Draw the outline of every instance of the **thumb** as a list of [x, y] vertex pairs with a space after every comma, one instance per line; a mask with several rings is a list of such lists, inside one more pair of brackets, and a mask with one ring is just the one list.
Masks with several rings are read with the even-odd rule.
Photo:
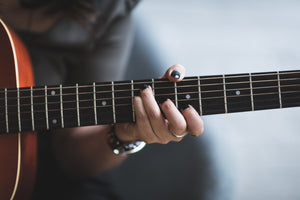
[[184, 78], [185, 74], [185, 69], [182, 65], [178, 64], [174, 64], [176, 65], [171, 66], [161, 78], [166, 78], [173, 82], [178, 82], [182, 80]]

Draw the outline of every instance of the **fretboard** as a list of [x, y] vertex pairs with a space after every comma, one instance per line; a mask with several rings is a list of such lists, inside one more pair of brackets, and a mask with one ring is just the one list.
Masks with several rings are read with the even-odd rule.
[[95, 83], [89, 85], [55, 86], [50, 86], [23, 88], [8, 88], [0, 90], [0, 133], [13, 133], [27, 131], [38, 131], [49, 130], [57, 128], [64, 128], [106, 124], [126, 122], [135, 122], [135, 112], [132, 104], [134, 96], [138, 96], [142, 87], [146, 84], [151, 86], [158, 102], [162, 102], [170, 98], [179, 109], [187, 105], [191, 105], [197, 110], [200, 115], [204, 115], [250, 111], [300, 106], [300, 70], [297, 71], [288, 71], [261, 73], [189, 77], [178, 83], [173, 83], [163, 79], [153, 79], [133, 81], [126, 81]]

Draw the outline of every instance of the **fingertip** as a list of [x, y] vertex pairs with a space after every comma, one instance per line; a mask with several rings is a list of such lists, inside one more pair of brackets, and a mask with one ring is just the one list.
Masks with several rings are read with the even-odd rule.
[[133, 101], [133, 103], [134, 105], [138, 103], [142, 102], [142, 100], [140, 96], [134, 96]]
[[183, 79], [185, 75], [185, 67], [179, 64], [174, 64], [176, 65], [171, 66], [167, 71], [163, 77], [164, 78], [168, 78], [170, 81], [175, 82], [181, 81]]
[[202, 134], [204, 130], [204, 123], [199, 114], [193, 107], [194, 106], [188, 105], [187, 108], [183, 109], [181, 109], [181, 111], [183, 115], [186, 120], [188, 128], [188, 132], [189, 131], [191, 135], [198, 136]]

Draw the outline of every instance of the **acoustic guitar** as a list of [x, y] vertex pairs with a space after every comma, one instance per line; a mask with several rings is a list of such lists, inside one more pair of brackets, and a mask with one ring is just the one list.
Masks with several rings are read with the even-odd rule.
[[177, 84], [164, 79], [155, 79], [94, 83], [83, 85], [78, 84], [72, 85], [42, 86], [34, 87], [33, 75], [30, 61], [27, 51], [18, 37], [1, 20], [0, 33], [0, 89], [0, 110], [0, 199], [25, 199], [30, 197], [34, 184], [37, 161], [37, 131], [47, 131], [58, 128], [64, 128], [106, 124], [135, 121], [135, 112], [132, 105], [134, 96], [139, 95], [140, 88], [146, 84], [151, 86], [158, 102], [163, 101], [168, 98], [172, 100], [178, 108], [191, 104], [200, 115], [204, 115], [250, 111], [300, 106], [300, 70], [259, 73], [233, 74], [227, 75], [187, 77]]

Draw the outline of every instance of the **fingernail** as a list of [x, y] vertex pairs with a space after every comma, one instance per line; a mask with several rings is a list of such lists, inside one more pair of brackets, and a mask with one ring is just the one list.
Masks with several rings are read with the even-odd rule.
[[182, 105], [181, 106], [181, 110], [185, 110], [190, 108], [190, 105], [188, 104], [184, 104]]
[[165, 102], [169, 100], [169, 98], [164, 99], [162, 98], [158, 100], [158, 103], [161, 105], [165, 103]]
[[150, 86], [146, 84], [143, 84], [143, 85], [141, 89], [143, 90], [148, 88]]
[[168, 101], [169, 100], [171, 99], [167, 98], [162, 102], [164, 103]]
[[180, 72], [179, 72], [175, 70], [173, 72], [172, 70], [171, 76], [175, 78], [176, 79], [180, 79]]

